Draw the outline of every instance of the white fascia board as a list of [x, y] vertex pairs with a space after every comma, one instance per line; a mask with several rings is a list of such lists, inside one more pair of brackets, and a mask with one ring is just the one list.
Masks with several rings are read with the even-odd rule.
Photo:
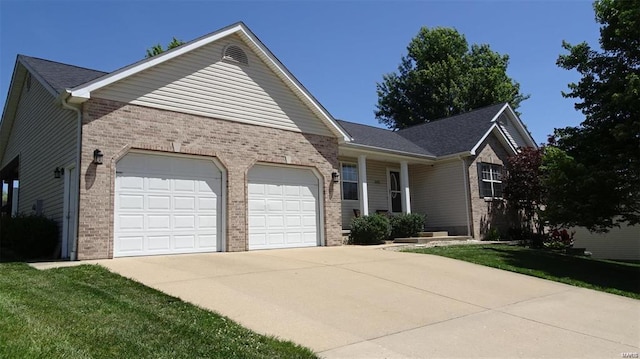
[[538, 148], [538, 146], [530, 133], [527, 129], [524, 124], [519, 117], [511, 107], [507, 104], [507, 109], [509, 113], [509, 117], [514, 120], [518, 130], [529, 143], [530, 147]]
[[165, 52], [161, 54], [135, 63], [105, 75], [97, 79], [68, 90], [71, 96], [86, 99], [90, 98], [91, 92], [99, 89], [130, 76], [167, 61], [200, 47], [236, 32], [242, 29], [242, 24], [237, 24], [196, 40], [190, 43]]
[[505, 103], [503, 106], [496, 114], [491, 120], [490, 122], [495, 123], [496, 123], [499, 117], [503, 112], [505, 109], [505, 108], [509, 107], [508, 103]]
[[492, 132], [496, 131], [499, 136], [503, 142], [507, 144], [509, 149], [515, 154], [517, 153], [516, 149], [513, 146], [508, 139], [500, 129], [497, 122], [494, 122], [489, 129], [476, 144], [470, 151], [471, 155], [476, 155], [476, 152], [481, 145]]
[[365, 145], [361, 144], [351, 143], [346, 143], [339, 145], [346, 149], [355, 150], [360, 152], [372, 154], [386, 155], [390, 155], [403, 158], [412, 159], [416, 159], [434, 161], [438, 158], [432, 156], [407, 152], [388, 149]]

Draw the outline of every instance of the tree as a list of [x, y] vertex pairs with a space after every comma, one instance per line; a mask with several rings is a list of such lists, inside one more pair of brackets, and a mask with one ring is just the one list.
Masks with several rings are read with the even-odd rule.
[[[530, 233], [535, 229], [537, 233], [543, 233], [542, 227], [536, 217], [539, 212], [544, 201], [546, 191], [541, 178], [541, 170], [544, 148], [539, 148], [528, 147], [521, 148], [519, 153], [508, 158], [506, 166], [505, 187], [503, 194], [509, 208], [512, 209], [522, 217], [522, 223], [526, 231]], [[535, 226], [536, 221], [538, 226]]]
[[528, 96], [520, 94], [519, 84], [506, 75], [509, 57], [492, 51], [487, 44], [469, 46], [464, 36], [450, 28], [437, 28], [431, 29], [423, 27], [407, 46], [408, 55], [402, 57], [398, 72], [384, 75], [382, 82], [377, 84], [378, 102], [375, 116], [380, 122], [393, 129], [399, 129], [451, 116], [500, 102], [509, 102], [515, 110]]
[[565, 190], [565, 195], [552, 195], [547, 204], [546, 216], [549, 221], [561, 224], [583, 226], [593, 231], [605, 231], [622, 223], [632, 225], [640, 222], [640, 0], [599, 0], [594, 3], [596, 21], [601, 24], [600, 33], [601, 52], [594, 50], [585, 42], [575, 45], [563, 42], [563, 47], [570, 53], [558, 56], [557, 65], [568, 70], [576, 69], [582, 76], [579, 82], [569, 84], [569, 92], [563, 93], [563, 97], [581, 99], [574, 106], [585, 115], [585, 119], [579, 126], [556, 129], [550, 143], [564, 154], [555, 154], [553, 177], [549, 180], [554, 191]]
[[185, 44], [186, 43], [181, 40], [176, 39], [178, 38], [173, 37], [172, 40], [167, 46], [166, 51], [159, 43], [146, 50], [146, 54], [145, 58], [150, 58], [160, 54], [164, 52]]

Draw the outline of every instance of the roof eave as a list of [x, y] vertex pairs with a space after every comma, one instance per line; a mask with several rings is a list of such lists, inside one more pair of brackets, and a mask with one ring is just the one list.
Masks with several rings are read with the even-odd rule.
[[342, 145], [347, 148], [359, 150], [364, 150], [372, 152], [377, 152], [386, 154], [390, 154], [399, 156], [416, 158], [421, 159], [430, 160], [434, 161], [438, 158], [436, 156], [421, 154], [403, 151], [389, 149], [366, 145], [350, 142], [352, 143], [346, 143]]

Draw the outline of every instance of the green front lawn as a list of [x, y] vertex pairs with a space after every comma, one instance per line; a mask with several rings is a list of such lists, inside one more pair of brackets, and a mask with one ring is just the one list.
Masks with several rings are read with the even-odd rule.
[[542, 278], [573, 285], [640, 299], [640, 264], [598, 260], [584, 257], [570, 256], [547, 251], [530, 249], [518, 246], [500, 245], [461, 245], [455, 246], [408, 249], [409, 252], [438, 255]]
[[311, 351], [298, 345], [258, 334], [240, 326], [229, 319], [197, 307], [112, 273], [100, 267], [87, 265], [42, 271], [36, 270], [24, 264], [0, 264], [0, 358], [229, 358], [316, 358]]

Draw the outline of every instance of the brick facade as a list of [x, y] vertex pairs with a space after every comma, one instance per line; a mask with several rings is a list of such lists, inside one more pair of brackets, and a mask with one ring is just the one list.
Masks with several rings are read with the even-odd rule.
[[[149, 108], [101, 99], [91, 99], [83, 105], [83, 120], [81, 178], [79, 206], [78, 259], [112, 258], [113, 254], [115, 173], [115, 163], [131, 149], [176, 153], [214, 158], [223, 166], [227, 176], [226, 199], [226, 230], [225, 236], [226, 251], [243, 251], [248, 249], [247, 194], [247, 175], [250, 168], [257, 163], [289, 164], [314, 168], [323, 176], [323, 200], [325, 237], [323, 242], [327, 245], [341, 245], [341, 204], [340, 185], [332, 183], [331, 172], [339, 171], [337, 139], [318, 135], [307, 134]], [[92, 164], [93, 152], [96, 148], [101, 150], [104, 155], [104, 165]]]
[[494, 135], [489, 135], [477, 150], [477, 156], [467, 159], [469, 165], [468, 169], [471, 204], [472, 226], [472, 234], [475, 239], [483, 239], [488, 230], [495, 227], [503, 236], [507, 234], [509, 222], [504, 211], [504, 201], [499, 199], [493, 201], [489, 201], [480, 196], [480, 186], [478, 166], [481, 162], [501, 165], [505, 165], [510, 154]]

